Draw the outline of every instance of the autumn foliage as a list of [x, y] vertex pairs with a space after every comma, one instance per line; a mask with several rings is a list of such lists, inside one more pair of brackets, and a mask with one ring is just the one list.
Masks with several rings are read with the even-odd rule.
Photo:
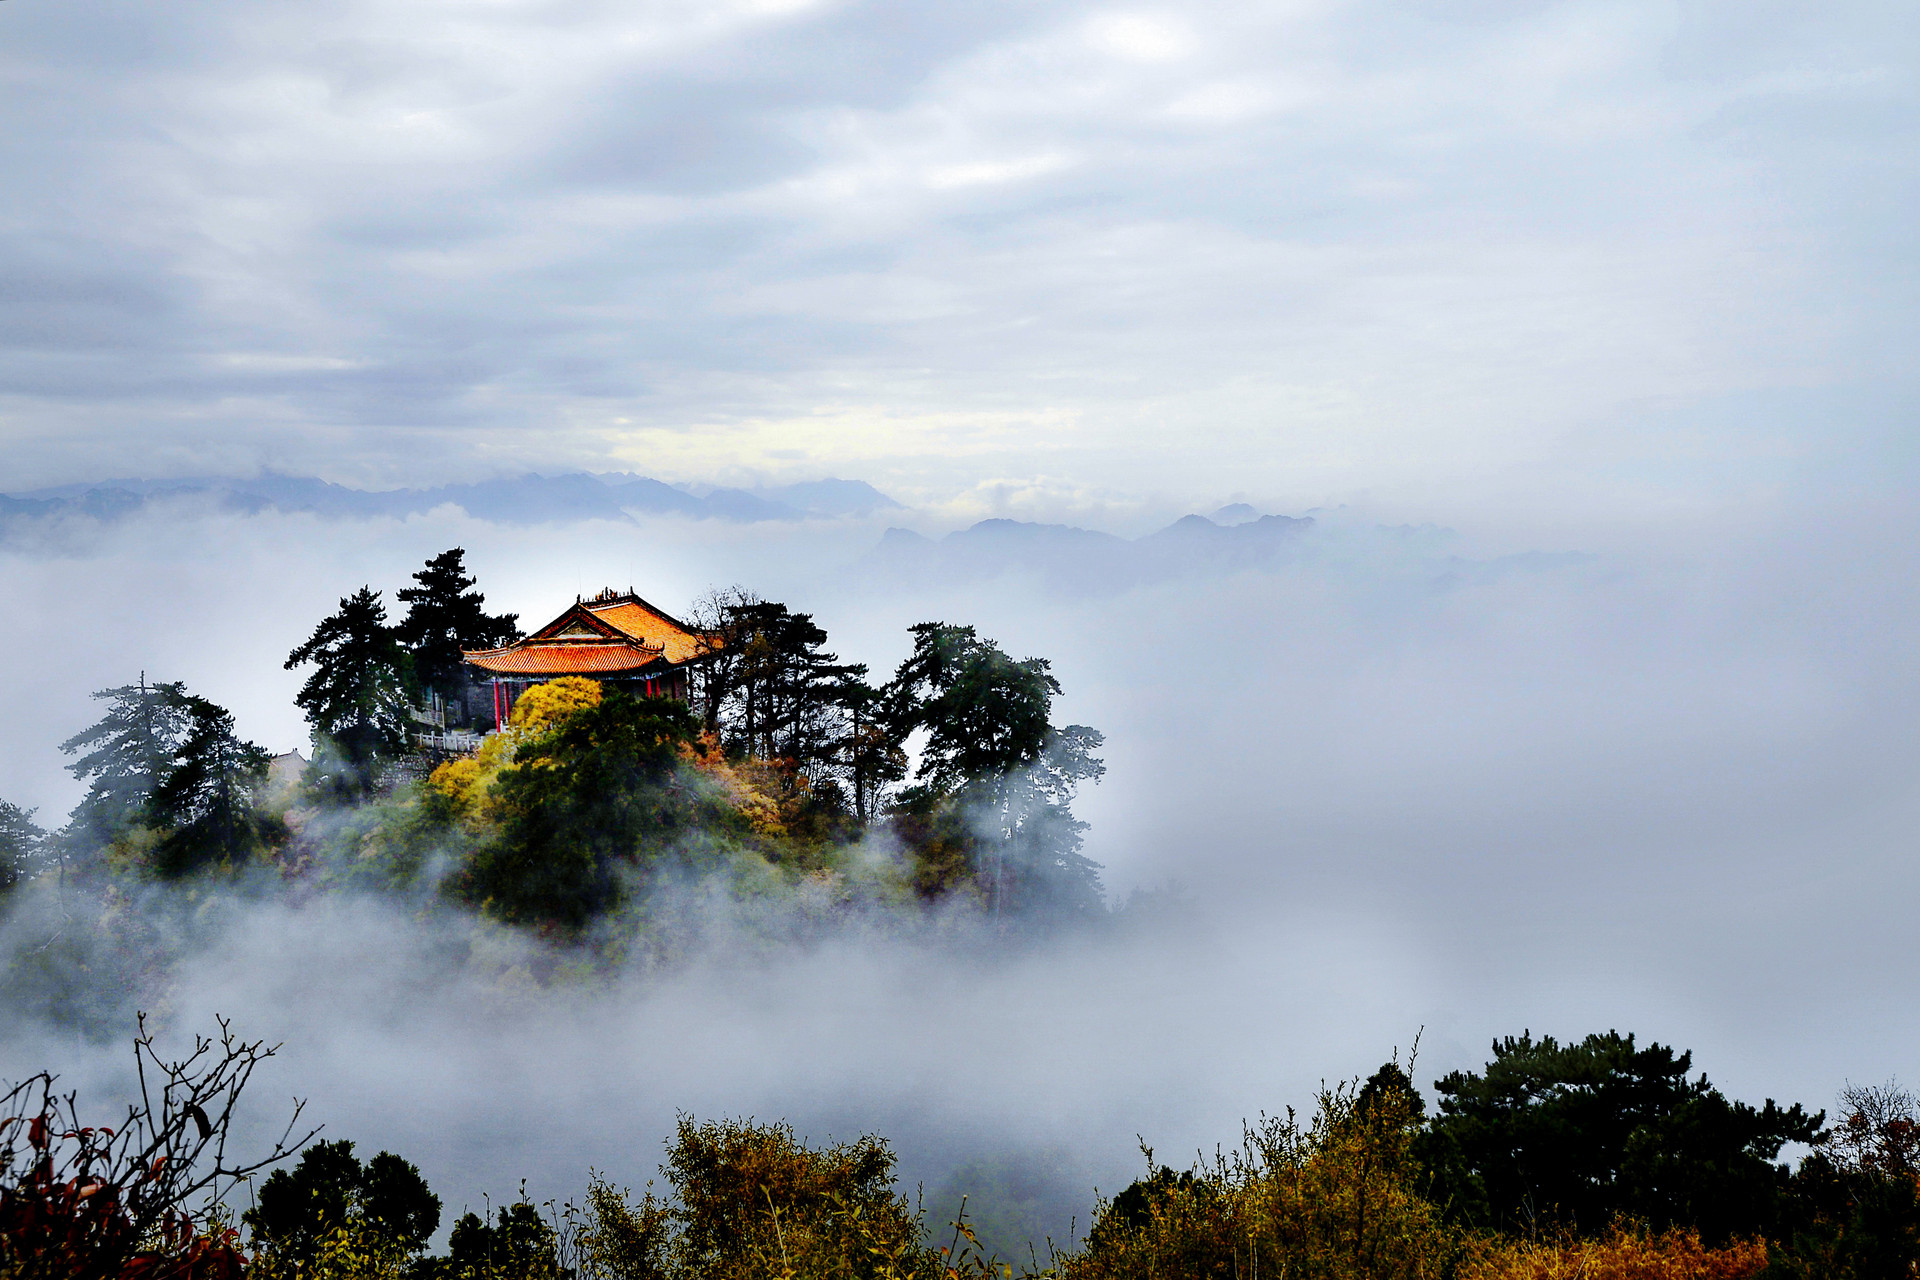
[[[1739, 1126], [1697, 1128], [1686, 1160], [1670, 1160], [1652, 1184], [1666, 1194], [1719, 1186], [1753, 1160], [1781, 1176], [1781, 1199], [1754, 1211], [1767, 1230], [1709, 1236], [1697, 1221], [1657, 1225], [1620, 1213], [1599, 1226], [1551, 1201], [1531, 1199], [1531, 1226], [1506, 1226], [1532, 1185], [1483, 1180], [1478, 1200], [1455, 1202], [1461, 1172], [1432, 1167], [1429, 1153], [1468, 1152], [1475, 1168], [1497, 1168], [1501, 1152], [1529, 1150], [1543, 1118], [1570, 1115], [1630, 1080], [1685, 1080], [1668, 1101], [1684, 1114], [1734, 1115], [1707, 1081], [1668, 1070], [1687, 1056], [1612, 1034], [1571, 1042], [1498, 1041], [1488, 1074], [1452, 1072], [1434, 1113], [1397, 1056], [1368, 1078], [1321, 1087], [1310, 1115], [1265, 1116], [1244, 1128], [1240, 1144], [1179, 1172], [1148, 1157], [1145, 1175], [1096, 1207], [1088, 1231], [1018, 1271], [984, 1254], [967, 1220], [935, 1223], [898, 1187], [893, 1149], [878, 1135], [813, 1144], [784, 1122], [682, 1117], [659, 1169], [666, 1187], [634, 1194], [593, 1172], [582, 1203], [534, 1205], [526, 1194], [489, 1214], [461, 1213], [438, 1255], [431, 1253], [442, 1206], [415, 1165], [384, 1150], [363, 1163], [350, 1141], [279, 1140], [259, 1161], [230, 1161], [225, 1144], [236, 1098], [268, 1050], [222, 1030], [178, 1062], [161, 1059], [143, 1028], [135, 1046], [142, 1097], [118, 1127], [86, 1126], [44, 1073], [0, 1097], [0, 1280], [849, 1280], [1135, 1280], [1256, 1280], [1917, 1280], [1920, 1258], [1920, 1104], [1896, 1085], [1846, 1089], [1838, 1122], [1818, 1132], [1796, 1170], [1773, 1163], [1773, 1146]], [[1579, 1163], [1619, 1139], [1622, 1116], [1650, 1133], [1666, 1122], [1657, 1097], [1640, 1088], [1640, 1111], [1609, 1105], [1603, 1125], [1560, 1124], [1550, 1160]], [[1643, 1166], [1628, 1160], [1614, 1168], [1614, 1196], [1642, 1196]], [[1464, 1105], [1495, 1082], [1514, 1100], [1490, 1111]], [[245, 1184], [244, 1242], [228, 1207]], [[1724, 1222], [1717, 1200], [1684, 1194], [1666, 1203], [1703, 1205]], [[306, 1147], [299, 1160], [258, 1181], [249, 1176]]]
[[1551, 1240], [1523, 1241], [1489, 1238], [1474, 1242], [1456, 1275], [1458, 1280], [1750, 1280], [1765, 1273], [1770, 1258], [1764, 1240], [1737, 1241], [1719, 1248], [1705, 1247], [1696, 1231], [1674, 1229], [1654, 1235], [1622, 1223], [1597, 1240], [1563, 1236]]
[[10, 1279], [69, 1277], [91, 1280], [237, 1280], [245, 1265], [233, 1231], [221, 1228], [203, 1229], [178, 1210], [163, 1211], [151, 1225], [142, 1223], [137, 1205], [165, 1175], [164, 1155], [157, 1167], [135, 1168], [115, 1178], [111, 1148], [115, 1134], [110, 1128], [65, 1128], [58, 1103], [41, 1078], [38, 1107], [0, 1119], [0, 1155], [10, 1174], [0, 1192], [0, 1274]]
[[74, 1094], [58, 1095], [50, 1074], [32, 1076], [0, 1098], [0, 1278], [23, 1280], [238, 1280], [246, 1264], [237, 1237], [217, 1208], [223, 1195], [251, 1174], [291, 1153], [292, 1123], [262, 1159], [230, 1161], [226, 1143], [234, 1105], [258, 1064], [274, 1051], [237, 1037], [223, 1022], [218, 1039], [197, 1039], [187, 1056], [169, 1061], [158, 1053], [143, 1024], [134, 1046], [141, 1096], [118, 1125], [83, 1125]]
[[1437, 1206], [1422, 1197], [1411, 1145], [1419, 1126], [1420, 1102], [1401, 1067], [1391, 1063], [1364, 1085], [1322, 1088], [1312, 1118], [1304, 1123], [1292, 1112], [1248, 1126], [1240, 1148], [1180, 1175], [1163, 1166], [1101, 1208], [1084, 1252], [1061, 1260], [1062, 1280], [1107, 1280], [1150, 1275], [1235, 1279], [1260, 1272], [1341, 1280], [1391, 1280], [1444, 1275], [1462, 1249], [1460, 1236], [1446, 1225]]

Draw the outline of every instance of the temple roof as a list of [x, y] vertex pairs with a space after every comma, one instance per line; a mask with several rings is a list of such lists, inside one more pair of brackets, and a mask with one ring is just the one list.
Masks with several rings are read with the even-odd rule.
[[[656, 608], [633, 593], [616, 594], [608, 589], [591, 600], [579, 602], [576, 606], [624, 634], [647, 643], [661, 646], [668, 661], [677, 665], [699, 655], [702, 633]], [[550, 626], [561, 623], [572, 614], [571, 610]]]
[[682, 623], [632, 593], [615, 593], [609, 588], [588, 601], [579, 599], [558, 617], [524, 639], [498, 649], [463, 653], [468, 664], [496, 676], [608, 675], [635, 672], [655, 665], [663, 672], [700, 656], [703, 633]]
[[555, 642], [522, 641], [498, 650], [466, 653], [465, 658], [470, 665], [496, 675], [519, 675], [536, 676], [621, 674], [657, 664], [664, 668], [660, 652], [627, 642], [583, 642], [566, 640]]

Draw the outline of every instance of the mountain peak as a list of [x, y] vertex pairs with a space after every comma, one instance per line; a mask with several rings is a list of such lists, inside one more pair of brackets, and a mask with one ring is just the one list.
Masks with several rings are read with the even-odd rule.
[[1262, 518], [1262, 513], [1247, 503], [1237, 502], [1220, 508], [1211, 514], [1211, 522], [1223, 526], [1234, 526], [1255, 521]]

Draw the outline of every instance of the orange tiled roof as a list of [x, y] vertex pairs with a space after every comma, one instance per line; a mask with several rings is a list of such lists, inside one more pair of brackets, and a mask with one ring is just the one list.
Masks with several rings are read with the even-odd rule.
[[625, 641], [545, 641], [531, 640], [491, 651], [469, 652], [464, 656], [470, 665], [498, 675], [546, 676], [612, 674], [633, 671], [660, 662], [661, 650]]
[[609, 602], [589, 601], [584, 605], [594, 616], [627, 634], [650, 644], [661, 644], [669, 661], [678, 664], [698, 655], [699, 634], [683, 624], [659, 612], [636, 597], [626, 595]]
[[610, 674], [635, 671], [650, 664], [679, 665], [700, 655], [701, 633], [657, 609], [630, 592], [622, 594], [607, 590], [590, 600], [578, 601], [554, 620], [525, 639], [496, 650], [466, 652], [467, 663], [496, 675], [553, 676], [569, 674]]

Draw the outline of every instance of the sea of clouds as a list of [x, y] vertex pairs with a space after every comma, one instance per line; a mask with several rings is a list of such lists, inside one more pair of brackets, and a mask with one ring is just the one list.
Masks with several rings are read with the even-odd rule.
[[[1059, 715], [1106, 731], [1109, 774], [1078, 803], [1116, 903], [1147, 889], [1159, 903], [1111, 928], [1008, 939], [961, 916], [920, 927], [867, 918], [769, 943], [764, 925], [691, 886], [703, 944], [679, 962], [544, 988], [541, 948], [520, 936], [411, 899], [214, 896], [167, 918], [187, 936], [162, 1023], [170, 1037], [210, 1028], [216, 1012], [285, 1047], [255, 1087], [261, 1126], [296, 1093], [328, 1134], [413, 1158], [454, 1210], [527, 1190], [538, 1199], [579, 1194], [589, 1165], [636, 1186], [651, 1176], [677, 1115], [785, 1117], [813, 1139], [877, 1130], [896, 1139], [907, 1178], [944, 1195], [957, 1165], [991, 1159], [1034, 1180], [1032, 1220], [1052, 1233], [1139, 1172], [1139, 1139], [1173, 1162], [1237, 1137], [1240, 1118], [1308, 1102], [1320, 1080], [1367, 1072], [1421, 1034], [1419, 1081], [1480, 1063], [1496, 1034], [1626, 1029], [1684, 1047], [1732, 1094], [1827, 1103], [1842, 1083], [1913, 1074], [1920, 1057], [1914, 946], [1920, 773], [1911, 637], [1920, 615], [1911, 514], [1892, 508], [1787, 509], [1546, 539], [1522, 529], [1386, 526], [1364, 511], [1327, 511], [1284, 557], [1148, 579], [1016, 572], [917, 578], [873, 558], [881, 526], [855, 521], [739, 526], [669, 520], [504, 528], [446, 510], [395, 522], [219, 513], [163, 505], [115, 526], [73, 519], [17, 532], [0, 547], [0, 581], [12, 623], [0, 637], [8, 731], [0, 740], [0, 793], [54, 823], [78, 795], [57, 744], [94, 718], [89, 691], [138, 677], [175, 679], [235, 710], [241, 732], [278, 751], [306, 745], [283, 656], [350, 589], [398, 587], [429, 554], [461, 544], [492, 605], [541, 623], [582, 592], [630, 585], [669, 609], [734, 581], [817, 614], [841, 654], [889, 672], [921, 619], [972, 623], [1016, 654], [1050, 657], [1065, 689]], [[128, 1053], [1, 1009], [0, 1077], [52, 1067], [104, 1105], [124, 1083]]]

